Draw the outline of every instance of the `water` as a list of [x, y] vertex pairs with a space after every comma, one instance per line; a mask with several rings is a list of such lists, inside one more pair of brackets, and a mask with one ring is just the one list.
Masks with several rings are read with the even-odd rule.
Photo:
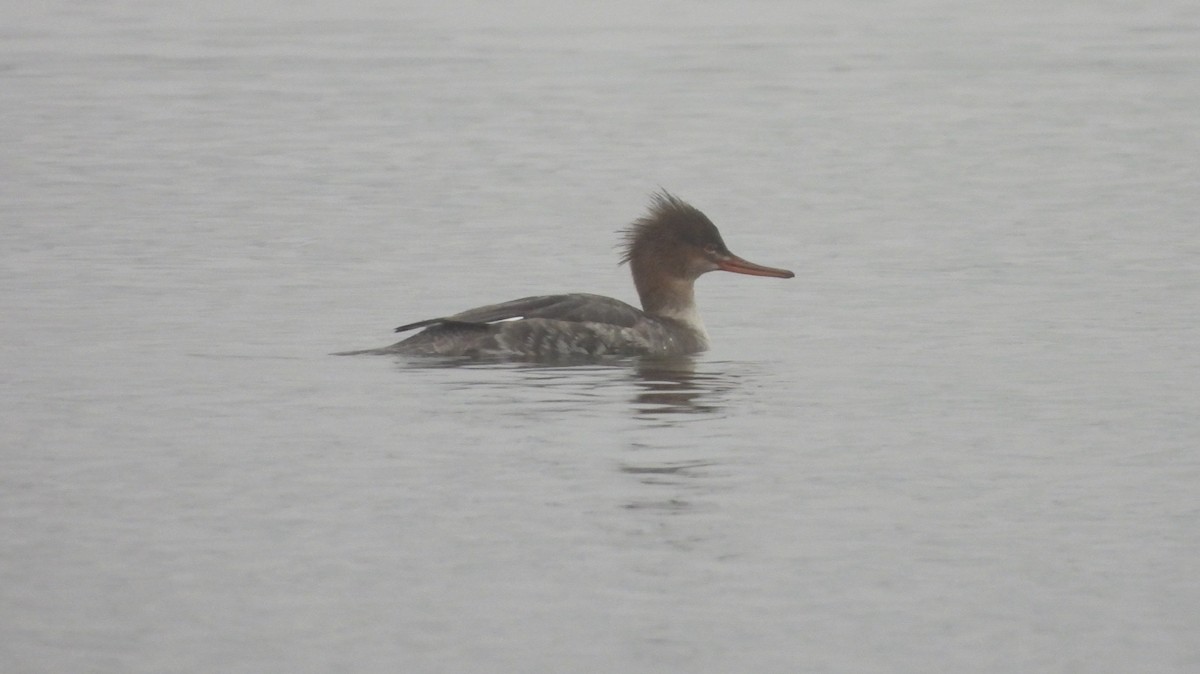
[[[1005, 4], [607, 4], [602, 7], [386, 5], [56, 3], [4, 8], [0, 46], [0, 290], [3, 423], [0, 427], [0, 667], [4, 672], [343, 671], [1193, 672], [1200, 668], [1199, 353], [1200, 11], [1182, 0], [1135, 6], [1080, 2]], [[544, 291], [589, 291], [635, 300], [612, 245], [660, 185], [695, 203], [716, 221], [736, 254], [799, 272], [793, 281], [710, 274], [697, 287], [714, 350], [689, 360], [558, 368], [510, 365], [441, 368], [383, 358], [334, 358], [328, 352], [388, 344], [392, 325]]]

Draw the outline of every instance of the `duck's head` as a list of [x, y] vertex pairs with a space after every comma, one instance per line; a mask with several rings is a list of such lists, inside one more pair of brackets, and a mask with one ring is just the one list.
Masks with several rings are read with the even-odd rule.
[[665, 191], [653, 195], [649, 211], [625, 230], [622, 262], [628, 262], [644, 308], [649, 313], [675, 313], [681, 308], [690, 308], [694, 303], [692, 286], [696, 278], [707, 272], [719, 270], [750, 275], [792, 279], [794, 272], [752, 263], [732, 253], [725, 244], [716, 226], [699, 210]]

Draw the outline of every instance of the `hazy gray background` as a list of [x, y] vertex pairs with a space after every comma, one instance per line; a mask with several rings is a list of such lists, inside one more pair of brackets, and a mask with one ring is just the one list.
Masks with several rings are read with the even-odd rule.
[[[1200, 7], [1194, 2], [804, 3], [391, 3], [4, 3], [0, 20], [0, 671], [23, 672], [1132, 672], [1200, 671], [1200, 319]], [[334, 358], [328, 352], [388, 344], [398, 323], [536, 293], [585, 290], [635, 300], [612, 245], [660, 185], [707, 211], [737, 254], [799, 273], [790, 281], [711, 274], [697, 288], [714, 350], [667, 366], [426, 368], [386, 358]]]

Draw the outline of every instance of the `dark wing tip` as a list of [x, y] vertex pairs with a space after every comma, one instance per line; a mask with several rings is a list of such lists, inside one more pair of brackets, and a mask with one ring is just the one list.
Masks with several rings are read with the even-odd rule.
[[394, 332], [399, 333], [440, 323], [446, 320], [443, 318], [435, 318], [433, 319], [428, 319], [400, 326], [394, 329]]

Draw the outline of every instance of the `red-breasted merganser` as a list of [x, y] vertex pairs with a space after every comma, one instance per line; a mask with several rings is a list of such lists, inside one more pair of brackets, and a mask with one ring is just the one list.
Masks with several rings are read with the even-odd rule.
[[530, 297], [472, 309], [450, 316], [423, 320], [398, 327], [396, 333], [420, 328], [424, 330], [391, 346], [342, 354], [398, 354], [403, 355], [489, 357], [542, 360], [613, 355], [675, 356], [700, 352], [709, 347], [708, 336], [696, 309], [693, 284], [700, 275], [716, 270], [780, 278], [793, 278], [793, 272], [752, 263], [730, 253], [715, 225], [701, 211], [664, 191], [653, 195], [649, 212], [625, 230], [622, 263], [628, 261], [643, 310], [609, 297], [581, 293]]

